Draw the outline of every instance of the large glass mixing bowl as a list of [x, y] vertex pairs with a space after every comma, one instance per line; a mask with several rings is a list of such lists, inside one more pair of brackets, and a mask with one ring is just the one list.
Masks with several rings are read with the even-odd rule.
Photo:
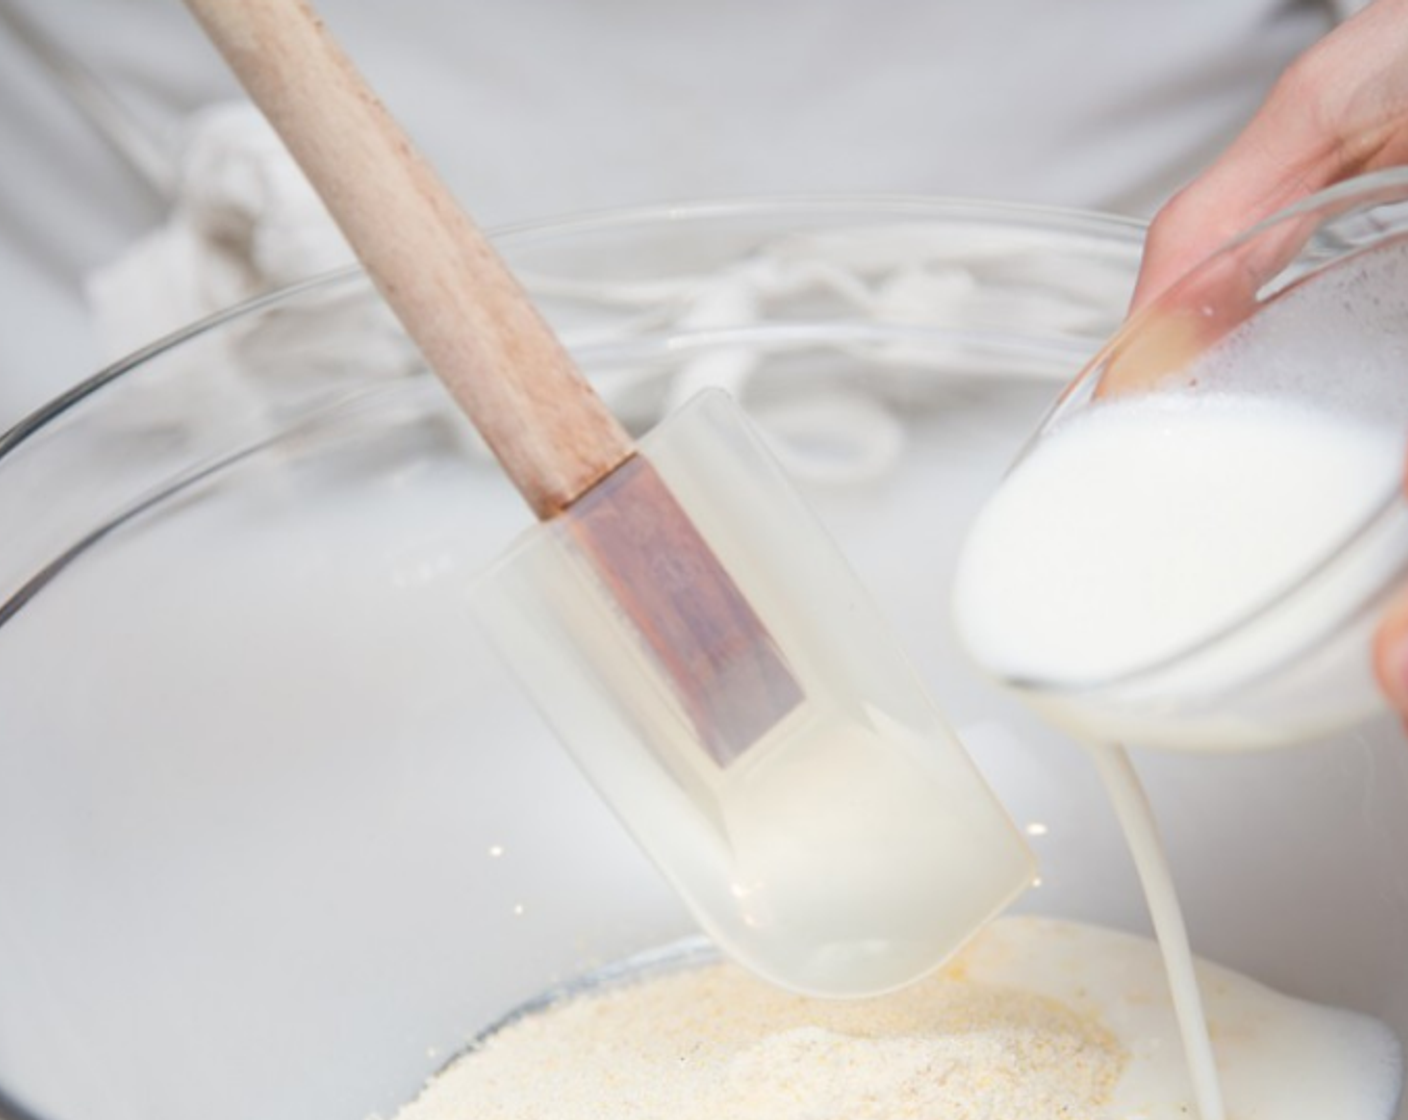
[[[530, 519], [355, 271], [330, 276], [198, 325], [102, 373], [0, 439], [0, 1111], [39, 1120], [355, 1120], [392, 1113], [467, 1039], [522, 1001], [591, 967], [692, 933], [688, 916], [549, 734], [469, 619], [466, 586]], [[888, 616], [937, 699], [1043, 860], [1042, 880], [1022, 908], [1143, 930], [1140, 893], [1096, 779], [1079, 751], [970, 669], [946, 622], [953, 560], [967, 524], [1053, 396], [1123, 316], [1143, 230], [1116, 218], [902, 198], [796, 200], [617, 213], [511, 230], [496, 239], [592, 377], [630, 424], [641, 427], [704, 384], [725, 384], [753, 414]], [[1294, 994], [1362, 1009], [1408, 1033], [1408, 751], [1386, 723], [1341, 741], [1257, 756], [1141, 758], [1201, 952]]]

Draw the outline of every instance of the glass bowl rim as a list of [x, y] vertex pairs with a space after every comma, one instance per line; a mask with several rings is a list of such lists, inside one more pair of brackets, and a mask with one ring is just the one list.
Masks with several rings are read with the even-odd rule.
[[[903, 217], [998, 223], [1066, 235], [1093, 234], [1117, 244], [1134, 247], [1141, 244], [1148, 224], [1140, 219], [1088, 209], [954, 196], [864, 192], [761, 195], [609, 207], [515, 222], [485, 230], [494, 246], [509, 250], [567, 236], [654, 225], [679, 225], [721, 220], [853, 214], [881, 219]], [[194, 321], [106, 365], [54, 397], [0, 433], [0, 463], [26, 441], [100, 389], [192, 339], [304, 294], [365, 277], [360, 265], [351, 263], [263, 293]]]

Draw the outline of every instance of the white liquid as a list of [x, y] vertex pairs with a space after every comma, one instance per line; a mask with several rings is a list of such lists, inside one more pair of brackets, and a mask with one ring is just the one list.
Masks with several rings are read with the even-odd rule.
[[1187, 929], [1161, 837], [1149, 801], [1123, 747], [1094, 745], [1090, 749], [1118, 818], [1144, 890], [1164, 966], [1200, 1120], [1224, 1120], [1226, 1111], [1216, 1060], [1196, 973]]
[[[1287, 997], [1229, 969], [1198, 960], [1195, 973], [1206, 998], [1207, 1018], [1215, 1037], [1228, 1115], [1233, 1120], [1391, 1120], [1403, 1080], [1400, 1045], [1382, 1024], [1368, 1017]], [[1102, 1115], [1113, 1120], [1189, 1120], [1195, 1101], [1169, 989], [1163, 982], [1161, 951], [1148, 939], [1090, 926], [1046, 919], [1016, 918], [999, 921], [978, 937], [962, 959], [965, 978], [977, 983], [1001, 984], [1048, 996], [1097, 1018], [1128, 1050], [1128, 1062]]]
[[[1224, 1120], [1224, 1079], [1239, 1068], [1223, 1030], [1209, 1030], [1183, 918], [1151, 808], [1112, 729], [1136, 728], [1163, 744], [1228, 747], [1276, 738], [1256, 727], [1258, 693], [1284, 656], [1332, 635], [1393, 568], [1398, 545], [1384, 540], [1334, 585], [1279, 607], [1271, 624], [1207, 657], [1188, 657], [1182, 671], [1151, 677], [1142, 696], [1107, 684], [1154, 666], [1243, 621], [1332, 554], [1337, 544], [1371, 516], [1400, 477], [1400, 438], [1392, 428], [1294, 403], [1220, 394], [1192, 397], [1167, 394], [1096, 405], [1047, 437], [1015, 470], [981, 514], [960, 559], [955, 596], [956, 623], [969, 650], [994, 675], [1060, 696], [1047, 710], [1089, 743], [1138, 869], [1159, 941], [1184, 1057], [1200, 1120]], [[1352, 1079], [1334, 1091], [1290, 1100], [1265, 1114], [1278, 1117], [1387, 1117], [1398, 1092], [1363, 1097]], [[1289, 682], [1291, 689], [1328, 710], [1339, 700], [1345, 678], [1331, 670]], [[1367, 642], [1357, 658], [1367, 666]]]
[[962, 633], [980, 662], [1007, 677], [1074, 683], [1106, 680], [1161, 660], [1239, 618], [1286, 587], [1372, 511], [1399, 475], [1397, 433], [1335, 418], [1296, 404], [1217, 395], [1204, 399], [1172, 395], [1101, 404], [1059, 429], [1020, 464], [984, 511], [968, 540], [958, 578], [957, 608]]
[[[981, 664], [1000, 678], [1024, 684], [1051, 703], [1055, 719], [1098, 738], [1184, 746], [1242, 746], [1288, 734], [1311, 734], [1376, 702], [1366, 640], [1350, 642], [1342, 656], [1330, 639], [1396, 569], [1404, 542], [1391, 534], [1360, 550], [1358, 561], [1219, 648], [1182, 661], [1155, 684], [1119, 683], [1238, 623], [1296, 583], [1396, 491], [1401, 472], [1401, 438], [1397, 429], [1283, 400], [1211, 394], [1200, 398], [1163, 394], [1098, 404], [1054, 431], [1019, 464], [980, 515], [965, 546], [956, 578], [955, 619], [964, 643]], [[1307, 648], [1317, 651], [1312, 673], [1284, 663]]]

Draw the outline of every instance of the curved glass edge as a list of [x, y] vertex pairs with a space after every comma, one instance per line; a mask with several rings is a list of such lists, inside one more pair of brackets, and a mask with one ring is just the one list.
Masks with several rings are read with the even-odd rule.
[[[751, 197], [613, 208], [507, 225], [487, 231], [493, 243], [505, 251], [571, 235], [656, 224], [686, 224], [722, 219], [837, 215], [919, 217], [997, 221], [1073, 234], [1085, 233], [1133, 245], [1141, 244], [1146, 225], [1138, 220], [1086, 210], [920, 195], [806, 194]], [[92, 374], [0, 433], [0, 462], [35, 434], [99, 390], [185, 342], [302, 294], [368, 280], [359, 265], [352, 264], [251, 298], [169, 334]]]
[[[617, 959], [553, 985], [511, 1008], [482, 1028], [461, 1047], [450, 1055], [426, 1080], [422, 1092], [465, 1057], [480, 1049], [500, 1034], [521, 1022], [578, 998], [619, 989], [657, 977], [722, 962], [723, 956], [707, 937], [697, 934], [682, 938]], [[34, 1114], [17, 1111], [7, 1116], [5, 1098], [0, 1094], [0, 1120], [45, 1120]]]
[[524, 1019], [543, 1012], [575, 998], [620, 988], [662, 975], [721, 962], [724, 958], [716, 946], [704, 935], [691, 935], [616, 960], [552, 986], [510, 1009], [474, 1035], [462, 1050], [447, 1061], [442, 1070], [454, 1064], [460, 1057], [481, 1047], [492, 1038]]

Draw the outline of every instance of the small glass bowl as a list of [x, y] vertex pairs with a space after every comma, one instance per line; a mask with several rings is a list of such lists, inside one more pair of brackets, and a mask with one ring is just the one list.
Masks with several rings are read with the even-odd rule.
[[[1082, 736], [1146, 746], [1198, 749], [1275, 746], [1317, 738], [1358, 724], [1385, 707], [1372, 664], [1372, 636], [1384, 604], [1408, 571], [1408, 508], [1402, 496], [1404, 454], [1408, 443], [1408, 171], [1397, 169], [1357, 178], [1303, 200], [1233, 240], [1127, 321], [1062, 394], [1014, 463], [1015, 472], [1054, 437], [1098, 409], [1160, 394], [1165, 405], [1196, 407], [1216, 396], [1307, 407], [1315, 413], [1372, 424], [1385, 440], [1378, 464], [1361, 506], [1305, 549], [1308, 560], [1227, 611], [1198, 636], [1103, 676], [1012, 673], [1006, 681], [1045, 716]], [[1248, 473], [1266, 464], [1247, 462]]]

